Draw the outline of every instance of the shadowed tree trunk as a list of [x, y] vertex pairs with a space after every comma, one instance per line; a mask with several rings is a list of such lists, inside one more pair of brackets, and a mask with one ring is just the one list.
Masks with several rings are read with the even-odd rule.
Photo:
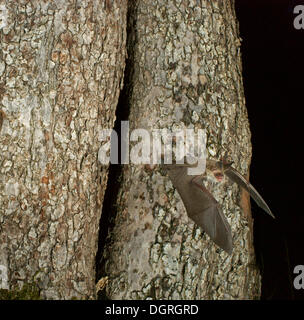
[[0, 160], [1, 166], [0, 191], [0, 288], [14, 290], [32, 281], [40, 288], [42, 297], [50, 299], [61, 299], [93, 297], [95, 285], [95, 257], [97, 246], [98, 227], [104, 192], [107, 180], [107, 166], [101, 167], [97, 160], [99, 146], [98, 130], [103, 127], [112, 128], [115, 116], [115, 110], [122, 81], [125, 62], [126, 16], [127, 2], [122, 0], [52, 1], [1, 1], [0, 39], [1, 43], [0, 62], [0, 117], [4, 120], [0, 124]]
[[[132, 66], [128, 81], [130, 88], [128, 95], [130, 110], [130, 129], [139, 128], [151, 129], [158, 128], [204, 128], [207, 132], [207, 150], [209, 158], [220, 159], [227, 151], [237, 170], [248, 176], [251, 153], [250, 133], [243, 91], [239, 35], [233, 0], [198, 1], [188, 0], [162, 1], [138, 0], [131, 2], [129, 10], [129, 56]], [[116, 219], [104, 251], [104, 276], [108, 276], [107, 296], [112, 299], [252, 299], [260, 297], [260, 276], [255, 264], [252, 234], [252, 222], [248, 195], [242, 192], [237, 185], [228, 183], [212, 188], [212, 192], [220, 204], [232, 228], [234, 250], [231, 256], [217, 247], [201, 229], [188, 219], [179, 195], [165, 175], [157, 168], [149, 170], [144, 165], [123, 166], [122, 185], [118, 195]]]

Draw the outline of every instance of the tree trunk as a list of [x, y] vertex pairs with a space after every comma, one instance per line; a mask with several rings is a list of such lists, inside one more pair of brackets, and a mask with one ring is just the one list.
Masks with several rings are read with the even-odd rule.
[[97, 159], [99, 146], [98, 132], [101, 127], [113, 128], [115, 110], [122, 82], [125, 62], [126, 18], [127, 2], [122, 0], [52, 1], [36, 1], [11, 1], [1, 2], [0, 38], [1, 42], [0, 65], [0, 115], [3, 120], [0, 135], [1, 178], [0, 191], [0, 273], [2, 280], [0, 288], [14, 290], [33, 282], [40, 288], [42, 298], [52, 299], [87, 298], [95, 295], [95, 258], [100, 214], [107, 178], [107, 166], [101, 167]]
[[[248, 176], [251, 153], [250, 132], [243, 90], [239, 36], [233, 0], [200, 1], [186, 0], [164, 1], [136, 0], [130, 7], [129, 59], [133, 62], [129, 95], [130, 115], [130, 130], [137, 128], [204, 128], [207, 132], [207, 153], [210, 158], [220, 159], [226, 152], [234, 162], [235, 168]], [[189, 220], [179, 196], [166, 176], [157, 168], [151, 171], [140, 165], [130, 165], [123, 168], [122, 186], [118, 196], [115, 224], [104, 252], [105, 274], [108, 278], [106, 293], [110, 299], [252, 299], [260, 297], [260, 276], [255, 264], [252, 234], [252, 222], [248, 195], [240, 190], [237, 185], [226, 183], [222, 186], [213, 187], [211, 191], [220, 204], [232, 228], [234, 250], [231, 256], [219, 249], [199, 227]]]

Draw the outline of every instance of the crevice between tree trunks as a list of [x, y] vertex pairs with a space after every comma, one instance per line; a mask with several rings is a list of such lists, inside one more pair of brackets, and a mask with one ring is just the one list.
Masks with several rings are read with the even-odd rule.
[[[110, 164], [109, 166], [107, 186], [105, 192], [102, 209], [102, 212], [99, 225], [98, 246], [96, 257], [96, 283], [105, 275], [105, 261], [103, 256], [105, 245], [110, 240], [108, 236], [111, 230], [114, 226], [117, 209], [116, 204], [119, 191], [122, 172], [122, 164]], [[121, 121], [128, 121], [130, 108], [129, 98], [131, 94], [132, 86], [133, 64], [133, 50], [132, 46], [134, 43], [134, 39], [130, 36], [131, 32], [130, 31], [136, 21], [134, 21], [135, 15], [131, 15], [129, 11], [134, 10], [129, 4], [127, 16], [127, 56], [124, 74], [123, 87], [120, 94], [116, 110], [116, 118], [113, 129], [115, 130], [118, 136], [118, 141], [121, 142]], [[97, 298], [103, 300], [107, 299], [104, 290], [99, 290]], [[118, 147], [118, 162], [121, 163], [121, 147], [119, 142]]]

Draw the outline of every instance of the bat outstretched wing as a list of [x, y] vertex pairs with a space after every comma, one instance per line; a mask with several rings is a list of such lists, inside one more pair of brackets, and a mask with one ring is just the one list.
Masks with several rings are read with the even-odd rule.
[[228, 253], [231, 254], [232, 250], [232, 239], [231, 228], [218, 203], [204, 185], [201, 176], [193, 176], [187, 174], [187, 166], [170, 165], [166, 165], [167, 170], [174, 187], [176, 188], [181, 197], [188, 215], [195, 223], [203, 229], [216, 244]]
[[275, 218], [269, 207], [262, 197], [258, 192], [245, 177], [242, 176], [239, 172], [229, 165], [224, 171], [224, 174], [231, 180], [246, 190], [255, 201], [259, 207], [260, 207], [267, 213], [272, 217]]

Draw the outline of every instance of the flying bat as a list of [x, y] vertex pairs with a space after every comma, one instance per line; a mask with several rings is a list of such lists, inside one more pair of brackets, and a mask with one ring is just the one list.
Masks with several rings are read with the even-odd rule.
[[215, 181], [220, 182], [227, 176], [232, 181], [236, 183], [248, 192], [250, 195], [261, 208], [272, 217], [275, 218], [273, 214], [268, 206], [261, 196], [245, 177], [240, 174], [237, 170], [232, 167], [232, 163], [226, 162], [226, 160], [221, 161], [211, 160], [206, 160], [206, 172], [202, 175], [189, 175], [187, 170], [191, 166], [188, 164], [175, 164], [163, 165], [167, 172], [174, 186], [177, 190], [183, 202], [189, 217], [208, 234], [215, 243], [229, 254], [233, 251], [231, 228], [219, 204], [205, 186], [204, 181], [207, 175], [212, 177]]

